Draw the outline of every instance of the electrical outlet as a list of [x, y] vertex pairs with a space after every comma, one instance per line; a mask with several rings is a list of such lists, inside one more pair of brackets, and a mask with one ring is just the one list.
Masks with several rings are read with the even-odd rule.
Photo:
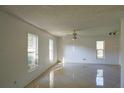
[[17, 84], [17, 81], [14, 81], [14, 84]]

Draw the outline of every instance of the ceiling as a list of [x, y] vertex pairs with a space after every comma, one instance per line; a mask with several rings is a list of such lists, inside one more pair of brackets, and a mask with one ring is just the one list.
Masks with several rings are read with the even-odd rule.
[[1, 6], [1, 9], [12, 14], [13, 15], [26, 21], [31, 24], [36, 26], [41, 29], [43, 29], [52, 34], [56, 36], [64, 36], [70, 34], [72, 34], [73, 30], [75, 29], [81, 34], [88, 32], [86, 33], [92, 33], [97, 32], [101, 33], [111, 31], [119, 31], [120, 25], [120, 20], [123, 16], [124, 18], [124, 6], [113, 6], [111, 5], [107, 6], [89, 5], [91, 6], [83, 5], [77, 5], [59, 6], [51, 5], [45, 6], [47, 5], [33, 6], [14, 6], [10, 5], [12, 6]]

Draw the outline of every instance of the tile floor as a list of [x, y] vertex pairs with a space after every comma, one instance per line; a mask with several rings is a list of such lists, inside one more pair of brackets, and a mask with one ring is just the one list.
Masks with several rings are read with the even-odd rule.
[[120, 86], [120, 66], [116, 65], [107, 65], [89, 64], [82, 64], [78, 63], [80, 64], [58, 64], [52, 68], [48, 71], [44, 72], [46, 73], [40, 77], [39, 77], [28, 85], [27, 87], [30, 88], [119, 88]]

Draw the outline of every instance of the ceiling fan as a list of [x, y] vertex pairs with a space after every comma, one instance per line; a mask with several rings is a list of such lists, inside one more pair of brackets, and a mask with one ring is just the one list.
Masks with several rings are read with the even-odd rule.
[[72, 40], [76, 40], [77, 38], [77, 34], [75, 29], [72, 35], [73, 35], [73, 36]]

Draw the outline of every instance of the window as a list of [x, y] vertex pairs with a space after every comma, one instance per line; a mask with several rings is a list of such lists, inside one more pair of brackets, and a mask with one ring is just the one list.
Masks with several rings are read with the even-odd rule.
[[96, 41], [96, 48], [97, 54], [97, 58], [101, 58], [100, 59], [104, 58], [104, 53], [105, 55], [104, 50], [104, 41]]
[[37, 35], [28, 33], [28, 68], [29, 72], [30, 72], [36, 69], [37, 66], [38, 68], [38, 36]]
[[53, 40], [51, 39], [49, 39], [49, 59], [51, 63], [53, 60]]

